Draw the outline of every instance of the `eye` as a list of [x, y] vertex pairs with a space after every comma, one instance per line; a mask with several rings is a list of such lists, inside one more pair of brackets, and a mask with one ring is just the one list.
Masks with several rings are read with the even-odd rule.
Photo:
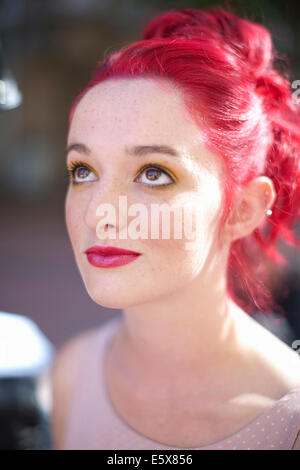
[[70, 179], [73, 184], [79, 184], [86, 181], [93, 181], [97, 179], [93, 171], [81, 162], [78, 162], [74, 161], [76, 162], [71, 162], [70, 166], [67, 169]]
[[173, 178], [164, 170], [158, 166], [154, 165], [148, 165], [148, 166], [142, 169], [138, 176], [139, 180], [137, 181], [150, 186], [167, 186], [174, 183], [175, 182]]

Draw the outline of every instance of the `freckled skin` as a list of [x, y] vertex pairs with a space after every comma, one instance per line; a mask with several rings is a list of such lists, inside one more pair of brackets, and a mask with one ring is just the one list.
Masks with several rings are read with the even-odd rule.
[[[92, 160], [88, 156], [87, 163], [92, 163], [99, 176], [99, 182], [83, 183], [81, 188], [70, 187], [66, 199], [66, 217], [69, 234], [78, 266], [88, 292], [95, 301], [107, 307], [121, 308], [158, 299], [162, 296], [171, 294], [201, 275], [201, 271], [215, 238], [221, 199], [221, 188], [218, 178], [222, 169], [219, 158], [209, 152], [202, 144], [199, 129], [188, 119], [185, 108], [177, 91], [166, 94], [152, 80], [118, 80], [113, 83], [105, 82], [93, 88], [78, 105], [70, 128], [68, 142], [84, 142], [92, 151]], [[103, 202], [114, 203], [117, 212], [119, 194], [126, 195], [129, 204], [138, 202], [145, 204], [150, 213], [150, 203], [173, 205], [187, 207], [192, 196], [198, 200], [201, 220], [201, 238], [198, 251], [187, 251], [185, 245], [187, 238], [180, 240], [112, 240], [112, 245], [141, 252], [142, 256], [133, 263], [122, 267], [102, 270], [90, 265], [82, 251], [96, 243], [101, 244], [101, 240], [97, 240], [95, 229], [99, 219], [95, 214], [97, 205]], [[133, 181], [140, 167], [148, 161], [159, 164], [176, 175], [178, 182], [162, 189], [151, 189]], [[150, 155], [139, 161], [137, 157], [128, 157], [123, 150], [125, 145], [149, 144], [171, 144], [183, 153], [182, 163], [173, 161], [171, 157], [163, 155]], [[71, 152], [69, 159], [79, 156]], [[214, 171], [209, 168], [213, 163]]]

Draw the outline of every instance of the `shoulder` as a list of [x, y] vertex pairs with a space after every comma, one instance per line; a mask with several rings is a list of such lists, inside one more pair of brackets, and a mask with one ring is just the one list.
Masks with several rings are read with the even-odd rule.
[[65, 385], [71, 384], [75, 376], [78, 364], [77, 360], [79, 360], [85, 349], [86, 344], [93, 334], [93, 330], [89, 330], [72, 337], [68, 340], [59, 348], [57, 352], [51, 368], [51, 374], [52, 378], [55, 382], [55, 385], [59, 385], [63, 383]]
[[260, 345], [258, 352], [258, 359], [259, 369], [262, 374], [262, 380], [267, 390], [270, 389], [270, 394], [274, 394], [274, 398], [276, 401], [276, 397], [280, 397], [296, 388], [300, 400], [300, 356], [287, 345], [278, 338], [274, 337], [270, 340], [266, 338], [265, 343]]
[[246, 351], [256, 364], [256, 369], [264, 384], [264, 387], [269, 384], [274, 394], [276, 400], [276, 395], [281, 396], [300, 384], [300, 355], [288, 344], [283, 341], [276, 335], [268, 329], [261, 325], [253, 317], [248, 317], [244, 320], [243, 343]]
[[55, 449], [60, 449], [63, 443], [63, 439], [66, 428], [68, 407], [74, 384], [77, 376], [78, 366], [83, 355], [86, 347], [94, 333], [94, 330], [88, 330], [67, 340], [58, 350], [50, 371], [52, 394], [52, 403], [51, 424]]
[[60, 377], [62, 371], [62, 367], [66, 365], [70, 366], [69, 370], [64, 370], [63, 376], [67, 379], [71, 378], [76, 368], [76, 364], [73, 363], [74, 359], [79, 359], [84, 350], [85, 346], [91, 338], [95, 333], [95, 329], [89, 329], [74, 336], [67, 340], [57, 351], [51, 370], [53, 377]]

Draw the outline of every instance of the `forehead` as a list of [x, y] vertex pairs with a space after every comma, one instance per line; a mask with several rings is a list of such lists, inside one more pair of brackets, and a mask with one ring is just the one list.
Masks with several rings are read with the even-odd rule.
[[82, 125], [86, 130], [97, 129], [102, 133], [112, 132], [121, 134], [125, 132], [131, 134], [142, 133], [144, 137], [149, 133], [161, 136], [174, 132], [184, 134], [183, 126], [187, 132], [188, 123], [192, 128], [194, 133], [199, 131], [190, 120], [179, 91], [165, 81], [157, 82], [151, 79], [139, 78], [131, 79], [119, 78], [117, 79], [110, 79], [98, 84], [86, 93], [79, 103], [75, 111], [71, 128], [72, 133], [82, 132]]
[[196, 159], [209, 166], [216, 165], [216, 159], [205, 146], [205, 140], [204, 135], [189, 114], [184, 102], [182, 92], [170, 82], [161, 79], [157, 81], [150, 78], [116, 78], [106, 80], [96, 85], [86, 93], [76, 107], [69, 131], [68, 143], [81, 142], [93, 149], [120, 149], [126, 146], [154, 144], [161, 145], [171, 145], [177, 148], [182, 155], [184, 159]]

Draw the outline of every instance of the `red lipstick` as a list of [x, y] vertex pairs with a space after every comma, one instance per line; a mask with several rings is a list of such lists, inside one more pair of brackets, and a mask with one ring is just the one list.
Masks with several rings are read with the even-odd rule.
[[96, 267], [100, 267], [105, 268], [115, 267], [127, 264], [133, 261], [142, 254], [134, 251], [125, 250], [120, 248], [108, 246], [93, 246], [85, 251], [89, 263]]

